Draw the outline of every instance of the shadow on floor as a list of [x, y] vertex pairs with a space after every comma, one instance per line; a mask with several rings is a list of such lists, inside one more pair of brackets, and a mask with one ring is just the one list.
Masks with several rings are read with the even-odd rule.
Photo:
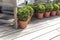
[[[43, 22], [50, 20], [52, 20], [60, 17], [60, 16], [56, 16], [58, 15], [54, 16], [51, 16], [47, 18], [39, 19], [38, 19], [34, 17], [32, 19], [30, 23], [30, 24], [34, 24], [38, 23]], [[40, 21], [41, 22], [39, 22], [39, 21]]]

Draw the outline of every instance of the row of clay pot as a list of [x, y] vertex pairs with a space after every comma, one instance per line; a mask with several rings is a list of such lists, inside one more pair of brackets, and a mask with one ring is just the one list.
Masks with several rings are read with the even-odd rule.
[[60, 10], [56, 11], [49, 12], [41, 13], [36, 13], [36, 17], [39, 19], [42, 19], [44, 17], [49, 17], [51, 14], [51, 16], [55, 16], [56, 14], [59, 15], [60, 15]]
[[[44, 17], [49, 17], [51, 14], [51, 16], [55, 16], [56, 14], [59, 15], [60, 15], [60, 10], [56, 11], [49, 12], [41, 13], [36, 13], [36, 17], [39, 19], [42, 19]], [[18, 20], [19, 27], [23, 29], [27, 27], [27, 26], [31, 20], [32, 17], [30, 17], [26, 20], [28, 21], [22, 21]]]

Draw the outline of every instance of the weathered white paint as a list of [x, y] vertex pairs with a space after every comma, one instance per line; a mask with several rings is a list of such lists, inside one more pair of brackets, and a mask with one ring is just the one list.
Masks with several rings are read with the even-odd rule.
[[2, 2], [0, 2], [0, 5], [9, 6], [13, 6], [15, 4], [15, 0], [2, 0]]
[[16, 1], [17, 6], [20, 4], [25, 3], [25, 1], [26, 1], [30, 4], [33, 4], [34, 2], [34, 0], [6, 0], [2, 0], [2, 4], [5, 5], [6, 5], [10, 6], [11, 4], [11, 6], [15, 4], [14, 2]]
[[34, 4], [35, 0], [27, 0], [28, 2], [28, 4]]

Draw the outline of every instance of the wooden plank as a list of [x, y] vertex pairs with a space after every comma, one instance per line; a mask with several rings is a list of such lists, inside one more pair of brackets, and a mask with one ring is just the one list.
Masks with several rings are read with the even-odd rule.
[[[12, 32], [12, 33], [9, 33], [9, 35], [6, 35], [5, 37], [2, 37], [3, 39], [7, 39], [8, 37], [9, 39], [14, 39], [14, 38], [21, 37], [34, 32], [38, 31], [38, 30], [40, 30], [50, 27], [52, 28], [53, 25], [57, 25], [58, 24], [59, 25], [60, 19], [58, 18], [57, 20], [55, 19], [56, 20], [52, 19], [53, 21], [50, 20], [50, 21], [44, 23], [42, 22], [42, 24], [39, 24], [37, 23], [39, 25], [36, 25], [35, 26], [33, 25], [31, 26], [31, 28], [27, 28], [23, 30], [19, 30], [18, 32], [15, 33]], [[57, 21], [56, 23], [53, 22]], [[56, 27], [52, 29], [55, 29]], [[48, 23], [50, 23], [48, 24]], [[43, 24], [45, 24], [43, 25]], [[58, 20], [58, 21], [57, 20]], [[40, 21], [39, 22], [40, 22]], [[51, 23], [52, 22], [52, 23]], [[29, 27], [29, 26], [28, 26]], [[58, 28], [58, 27], [57, 27]], [[13, 36], [12, 35], [13, 35]]]
[[0, 0], [1, 3], [3, 1], [1, 0]]
[[14, 1], [16, 0], [0, 0], [0, 6], [5, 6], [14, 7]]
[[17, 5], [16, 0], [15, 0], [14, 9], [14, 13], [15, 25], [16, 30], [18, 28], [17, 17]]
[[[31, 28], [33, 24], [35, 26], [35, 25], [41, 24], [41, 25], [47, 23], [53, 22], [58, 20], [60, 20], [60, 16], [54, 16], [54, 17], [45, 18], [41, 20], [40, 19], [33, 18], [33, 20], [30, 22], [30, 24], [28, 25], [29, 27], [26, 28]], [[31, 26], [31, 27], [30, 26]]]
[[56, 36], [50, 40], [60, 40], [60, 35], [58, 35]]
[[40, 35], [37, 37], [31, 40], [53, 40], [50, 38], [52, 38], [60, 34], [60, 32], [59, 32], [55, 30], [53, 31], [41, 36]]
[[13, 23], [14, 21], [14, 19], [5, 20], [1, 19], [0, 18], [0, 22], [5, 23]]
[[[30, 40], [34, 38], [35, 38], [40, 35], [41, 36], [48, 33], [49, 32], [53, 31], [59, 28], [60, 28], [59, 26], [60, 24], [57, 24], [53, 26], [48, 27], [50, 26], [47, 27], [47, 28], [40, 30], [38, 30], [32, 33], [30, 33], [26, 35], [18, 37], [17, 38], [16, 40], [21, 39], [21, 40], [25, 39], [26, 40]], [[57, 30], [57, 32], [58, 32], [58, 31]], [[28, 37], [28, 38], [27, 39], [27, 37]]]

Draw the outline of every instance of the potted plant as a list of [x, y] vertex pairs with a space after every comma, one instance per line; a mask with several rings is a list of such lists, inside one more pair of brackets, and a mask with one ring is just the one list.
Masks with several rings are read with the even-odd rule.
[[36, 15], [38, 19], [42, 19], [45, 11], [45, 6], [42, 4], [38, 4], [36, 7], [36, 13], [37, 11]]
[[26, 8], [23, 8], [19, 9], [17, 14], [18, 18], [18, 23], [21, 28], [25, 28], [26, 27], [28, 23], [27, 22], [29, 19], [30, 14], [28, 9]]
[[53, 8], [52, 4], [45, 4], [45, 12], [44, 16], [47, 17], [51, 16], [50, 15], [50, 13], [53, 9]]
[[56, 4], [59, 5], [59, 10], [57, 11], [57, 15], [60, 15], [60, 3]]
[[52, 17], [53, 15], [54, 17], [59, 9], [59, 6], [57, 4], [53, 4], [53, 11], [51, 13]]
[[34, 11], [32, 7], [27, 5], [26, 4], [23, 8], [19, 9], [17, 14], [18, 18], [18, 23], [21, 28], [25, 28], [30, 21]]

